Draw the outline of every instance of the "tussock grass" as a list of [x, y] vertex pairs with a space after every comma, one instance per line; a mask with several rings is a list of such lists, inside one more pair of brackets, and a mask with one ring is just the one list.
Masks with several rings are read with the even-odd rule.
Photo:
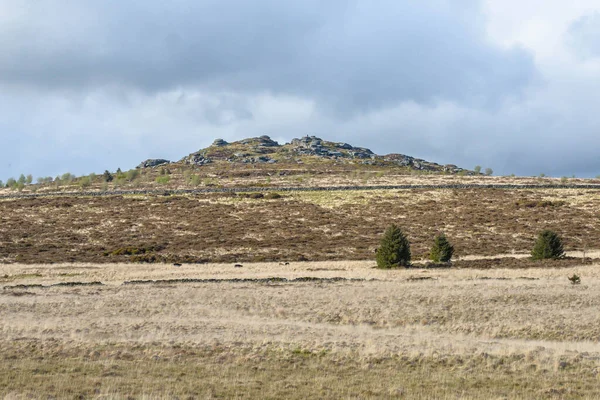
[[[201, 398], [390, 398], [574, 398], [591, 399], [600, 397], [600, 313], [600, 268], [596, 265], [581, 265], [562, 268], [498, 269], [414, 269], [389, 271], [373, 269], [373, 262], [274, 263], [245, 264], [241, 269], [229, 264], [185, 265], [111, 265], [75, 264], [2, 266], [19, 282], [52, 283], [102, 280], [105, 286], [60, 286], [0, 290], [0, 395], [10, 398], [39, 397], [95, 397], [124, 398], [128, 396], [151, 398], [194, 397]], [[256, 283], [250, 282], [168, 282], [151, 285], [121, 285], [122, 280], [192, 278], [259, 278], [267, 275], [291, 278], [302, 276], [360, 278], [365, 281]], [[582, 278], [582, 285], [571, 285], [567, 277], [576, 272]], [[26, 277], [35, 273], [43, 277]]]

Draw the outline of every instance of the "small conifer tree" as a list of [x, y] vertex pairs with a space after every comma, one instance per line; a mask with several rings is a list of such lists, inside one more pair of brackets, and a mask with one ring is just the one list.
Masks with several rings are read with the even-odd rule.
[[409, 266], [411, 259], [410, 245], [408, 240], [399, 227], [393, 224], [387, 228], [381, 240], [380, 246], [377, 250], [376, 257], [378, 268], [392, 268], [400, 266]]
[[113, 176], [108, 170], [105, 170], [104, 174], [103, 172], [103, 178], [104, 182], [111, 182], [113, 180]]
[[532, 257], [534, 260], [549, 259], [558, 259], [564, 257], [564, 251], [561, 239], [555, 232], [549, 230], [545, 230], [540, 233], [532, 251]]
[[430, 259], [434, 262], [449, 262], [452, 257], [454, 252], [454, 248], [447, 239], [447, 237], [442, 233], [434, 237], [434, 242], [430, 251]]

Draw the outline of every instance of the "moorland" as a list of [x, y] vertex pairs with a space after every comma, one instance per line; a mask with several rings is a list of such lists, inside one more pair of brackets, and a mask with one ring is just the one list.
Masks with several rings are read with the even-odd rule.
[[[365, 148], [308, 137], [282, 146], [264, 137], [233, 143], [219, 141], [176, 162], [146, 160], [136, 169], [77, 176], [70, 175], [0, 189], [0, 395], [10, 398], [568, 398], [600, 398], [600, 228], [600, 181], [591, 179], [532, 177], [501, 177], [399, 155], [377, 156]], [[402, 227], [410, 242], [414, 261], [410, 268], [382, 270], [375, 268], [374, 253], [384, 229], [392, 222]], [[529, 256], [538, 231], [549, 228], [561, 236], [568, 257], [534, 262]], [[456, 249], [453, 261], [441, 268], [426, 261], [432, 238], [443, 231]], [[567, 280], [573, 273], [581, 277], [580, 285]]]

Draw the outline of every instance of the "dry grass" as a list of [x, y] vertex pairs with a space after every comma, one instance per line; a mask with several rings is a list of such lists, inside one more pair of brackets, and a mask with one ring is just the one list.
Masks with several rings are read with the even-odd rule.
[[92, 198], [64, 197], [0, 201], [0, 262], [124, 262], [129, 261], [200, 262], [275, 261], [361, 259], [370, 259], [383, 231], [392, 221], [401, 226], [410, 237], [414, 258], [425, 257], [435, 233], [444, 231], [455, 246], [457, 256], [526, 253], [530, 251], [537, 233], [545, 228], [555, 230], [564, 238], [566, 249], [574, 251], [600, 247], [600, 227], [594, 223], [600, 210], [600, 198], [591, 190], [515, 190], [472, 190], [393, 190], [284, 193], [280, 199], [254, 199], [232, 194], [210, 194], [191, 196], [140, 196]]
[[[600, 394], [600, 264], [556, 268], [546, 267], [525, 269], [374, 270], [371, 262], [323, 262], [319, 263], [247, 264], [242, 268], [213, 264], [194, 266], [106, 264], [4, 265], [2, 270], [11, 278], [0, 292], [0, 394], [11, 398], [66, 397], [229, 398], [482, 398], [598, 398]], [[268, 277], [294, 278], [307, 276], [357, 278], [363, 281], [263, 283], [245, 282], [121, 284], [125, 280], [195, 278], [257, 278]], [[88, 287], [12, 287], [19, 284], [49, 284], [68, 281], [91, 282], [99, 279], [108, 285]], [[582, 278], [582, 285], [571, 285], [566, 277], [577, 272]]]
[[[177, 163], [139, 170], [139, 174], [132, 182], [125, 179], [116, 179], [109, 183], [104, 183], [100, 173], [86, 190], [129, 189], [176, 189], [219, 186], [226, 187], [269, 186], [273, 187], [296, 186], [306, 187], [317, 186], [391, 185], [494, 184], [579, 184], [600, 183], [599, 179], [555, 178], [494, 176], [464, 176], [413, 170], [386, 162], [376, 165], [365, 165], [362, 160], [346, 160], [342, 162], [316, 157], [295, 157], [291, 160], [271, 155], [281, 160], [277, 164], [248, 164], [219, 161], [200, 167]], [[64, 182], [59, 185], [55, 183], [26, 186], [22, 193], [37, 192], [69, 192], [81, 190], [80, 179], [76, 179], [69, 183]], [[164, 168], [170, 171], [168, 184], [162, 184], [155, 182]], [[0, 194], [14, 193], [12, 189], [0, 188]], [[301, 159], [301, 163], [296, 162]]]

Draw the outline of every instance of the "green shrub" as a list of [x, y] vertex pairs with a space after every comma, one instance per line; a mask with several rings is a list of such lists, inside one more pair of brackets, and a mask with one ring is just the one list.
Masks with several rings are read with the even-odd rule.
[[493, 174], [493, 170], [490, 168], [486, 168], [485, 171], [485, 175], [487, 176], [491, 176]]
[[60, 180], [64, 182], [68, 183], [72, 182], [75, 178], [75, 175], [72, 174], [67, 172], [68, 173], [65, 173], [61, 176]]
[[454, 248], [447, 239], [445, 235], [441, 233], [434, 238], [434, 242], [430, 251], [430, 259], [434, 262], [449, 262], [452, 257], [454, 252]]
[[104, 182], [110, 182], [114, 179], [112, 174], [107, 170], [105, 170], [105, 172], [103, 174], [103, 178]]
[[85, 176], [80, 179], [79, 184], [81, 188], [86, 188], [91, 186], [92, 182], [91, 178], [89, 176]]
[[126, 179], [126, 174], [122, 172], [123, 171], [119, 168], [118, 168], [115, 174], [116, 179], [119, 181], [124, 182]]
[[580, 276], [576, 274], [574, 274], [570, 277], [568, 277], [569, 281], [573, 284], [580, 284], [581, 282]]
[[377, 268], [392, 268], [402, 266], [409, 266], [411, 259], [410, 245], [408, 240], [399, 227], [393, 224], [387, 228], [381, 240], [380, 245], [376, 252]]
[[189, 180], [189, 184], [192, 186], [199, 186], [201, 183], [201, 179], [199, 175], [194, 175], [196, 174], [192, 175], [191, 176]]
[[170, 180], [170, 176], [168, 175], [163, 175], [156, 177], [156, 182], [160, 184], [168, 184]]
[[474, 172], [478, 174], [481, 173], [481, 169], [482, 167], [478, 165], [476, 165], [473, 170]]
[[139, 170], [135, 169], [133, 169], [128, 171], [127, 170], [126, 177], [127, 181], [132, 182], [138, 178], [140, 174]]
[[554, 232], [549, 230], [545, 230], [540, 233], [532, 251], [532, 257], [534, 260], [549, 259], [558, 259], [564, 257], [564, 252], [562, 242], [559, 236]]

